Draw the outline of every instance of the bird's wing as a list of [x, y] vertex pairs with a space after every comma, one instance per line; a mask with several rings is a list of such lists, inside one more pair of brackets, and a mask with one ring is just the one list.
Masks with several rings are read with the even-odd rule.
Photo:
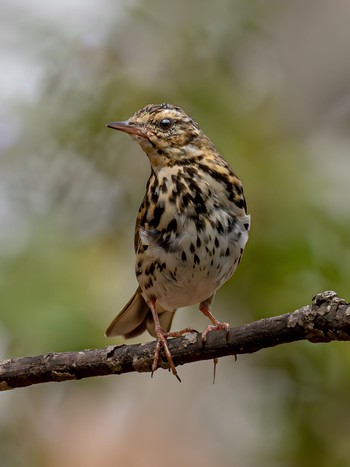
[[145, 214], [147, 210], [147, 194], [146, 194], [140, 206], [137, 216], [135, 224], [135, 225], [134, 248], [136, 253], [137, 253], [139, 247], [140, 239], [140, 229], [141, 221]]

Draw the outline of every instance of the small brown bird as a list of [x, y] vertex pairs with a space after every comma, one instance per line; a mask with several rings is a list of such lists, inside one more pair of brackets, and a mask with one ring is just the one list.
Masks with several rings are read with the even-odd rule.
[[165, 103], [158, 105], [147, 105], [125, 121], [109, 123], [108, 127], [128, 133], [141, 147], [148, 157], [151, 165], [151, 174], [146, 187], [146, 193], [138, 213], [135, 230], [136, 274], [139, 285], [134, 295], [106, 329], [106, 337], [121, 335], [127, 339], [137, 336], [146, 330], [158, 340], [151, 373], [157, 369], [161, 345], [165, 351], [172, 372], [179, 379], [167, 342], [167, 337], [176, 337], [191, 331], [191, 327], [178, 332], [170, 332], [172, 321], [177, 308], [199, 303], [199, 309], [211, 322], [201, 335], [204, 341], [209, 331], [220, 329], [229, 330], [229, 324], [217, 321], [210, 310], [215, 293], [222, 284], [228, 280], [239, 264], [248, 236], [250, 217], [246, 211], [246, 205], [241, 182], [196, 123], [179, 107]]

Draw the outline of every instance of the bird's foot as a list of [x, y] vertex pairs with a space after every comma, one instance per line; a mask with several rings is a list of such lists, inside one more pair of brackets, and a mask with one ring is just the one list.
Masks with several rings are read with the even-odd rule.
[[201, 334], [202, 340], [203, 341], [205, 342], [208, 334], [209, 332], [217, 330], [225, 330], [227, 334], [230, 328], [230, 324], [225, 322], [221, 322], [217, 321], [215, 324], [207, 325], [205, 329]]
[[167, 337], [169, 337], [176, 338], [181, 337], [185, 334], [190, 333], [197, 333], [197, 332], [194, 328], [190, 327], [188, 327], [178, 331], [174, 331], [168, 332], [166, 333]]
[[181, 330], [180, 331], [166, 332], [162, 329], [160, 327], [156, 327], [155, 332], [156, 330], [156, 337], [157, 341], [156, 348], [152, 365], [152, 371], [151, 376], [155, 372], [158, 367], [160, 353], [161, 347], [163, 347], [171, 370], [175, 377], [181, 382], [181, 380], [174, 365], [171, 353], [169, 349], [167, 340], [170, 336], [170, 338], [175, 338], [180, 337], [184, 334], [191, 332], [197, 332], [193, 328], [189, 327]]
[[156, 299], [150, 299], [147, 303], [152, 313], [153, 318], [155, 326], [156, 341], [156, 347], [152, 365], [151, 374], [152, 377], [158, 366], [161, 347], [163, 347], [171, 370], [174, 375], [181, 383], [181, 380], [177, 373], [168, 344], [167, 338], [172, 338], [181, 337], [183, 334], [191, 332], [196, 332], [193, 328], [189, 327], [178, 331], [168, 332], [163, 329], [162, 328], [159, 321], [159, 317], [156, 311]]
[[205, 342], [207, 337], [207, 334], [212, 331], [217, 330], [225, 330], [227, 333], [230, 327], [230, 324], [228, 323], [218, 321], [213, 315], [210, 310], [210, 302], [208, 305], [207, 301], [205, 301], [200, 304], [199, 310], [210, 320], [212, 324], [208, 325], [202, 333], [201, 335], [203, 342]]
[[[217, 321], [216, 324], [208, 325], [202, 333], [201, 335], [202, 339], [202, 342], [205, 343], [207, 338], [207, 334], [212, 331], [217, 330], [225, 330], [227, 334], [228, 332], [230, 327], [229, 323], [221, 322]], [[213, 384], [215, 384], [216, 374], [216, 370], [218, 362], [218, 358], [214, 358], [213, 361], [214, 365], [213, 374]]]

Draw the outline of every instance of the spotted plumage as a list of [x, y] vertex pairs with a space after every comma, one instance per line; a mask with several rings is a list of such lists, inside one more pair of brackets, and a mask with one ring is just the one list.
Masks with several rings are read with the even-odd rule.
[[146, 193], [138, 213], [135, 230], [136, 274], [139, 286], [135, 294], [107, 329], [106, 336], [122, 335], [127, 338], [136, 336], [147, 329], [157, 340], [157, 349], [152, 370], [157, 369], [160, 347], [164, 347], [172, 371], [177, 376], [166, 338], [182, 334], [169, 332], [176, 308], [199, 303], [199, 308], [212, 322], [202, 334], [203, 340], [212, 329], [228, 329], [228, 324], [217, 321], [209, 310], [216, 291], [233, 273], [239, 264], [248, 236], [250, 218], [246, 211], [246, 205], [241, 182], [199, 127], [181, 108], [169, 104], [147, 105], [127, 121], [110, 123], [109, 127], [129, 133], [140, 145], [150, 160], [151, 174], [146, 187]]

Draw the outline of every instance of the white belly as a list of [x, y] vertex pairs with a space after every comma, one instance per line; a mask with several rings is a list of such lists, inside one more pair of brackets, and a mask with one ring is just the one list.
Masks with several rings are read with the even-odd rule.
[[237, 220], [232, 230], [226, 234], [220, 234], [208, 223], [202, 232], [198, 233], [193, 221], [187, 221], [181, 234], [174, 234], [170, 244], [170, 252], [163, 249], [155, 239], [154, 235], [145, 231], [141, 232], [141, 242], [147, 246], [147, 250], [141, 254], [137, 256], [136, 265], [142, 259], [142, 266], [136, 274], [146, 302], [154, 297], [165, 309], [170, 310], [202, 302], [211, 296], [234, 272], [238, 264], [248, 237], [249, 216], [244, 216], [243, 220]]

